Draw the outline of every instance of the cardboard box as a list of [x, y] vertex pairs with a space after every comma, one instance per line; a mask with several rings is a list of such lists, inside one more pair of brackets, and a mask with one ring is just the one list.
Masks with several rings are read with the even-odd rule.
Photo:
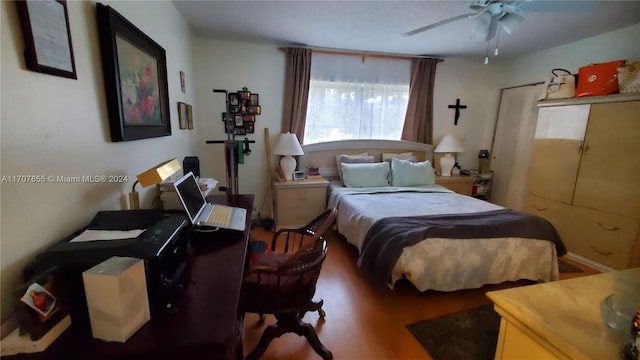
[[107, 341], [125, 342], [150, 319], [150, 315], [144, 265], [143, 260], [127, 257], [118, 257], [114, 256], [82, 273], [93, 337]]

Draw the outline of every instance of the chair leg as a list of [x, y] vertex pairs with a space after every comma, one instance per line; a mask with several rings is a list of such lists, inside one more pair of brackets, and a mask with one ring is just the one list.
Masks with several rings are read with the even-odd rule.
[[292, 332], [300, 336], [304, 336], [315, 351], [325, 360], [333, 359], [332, 353], [323, 345], [317, 335], [313, 326], [302, 321], [301, 317], [295, 313], [288, 313], [284, 314], [276, 314], [277, 321], [275, 325], [269, 325], [265, 330], [257, 346], [245, 359], [250, 360], [258, 359], [266, 350], [271, 341], [275, 338], [279, 337], [285, 333]]
[[257, 346], [247, 355], [246, 360], [255, 360], [259, 359], [266, 350], [271, 341], [275, 338], [279, 337], [287, 332], [286, 328], [279, 326], [277, 322], [275, 326], [271, 325], [267, 326], [261, 337]]
[[323, 301], [322, 299], [316, 302], [312, 301], [304, 308], [299, 312], [300, 316], [300, 318], [303, 318], [308, 311], [317, 311], [319, 316], [321, 320], [324, 320], [326, 315], [325, 311], [322, 309]]
[[300, 328], [296, 333], [301, 336], [304, 336], [318, 355], [320, 355], [324, 360], [328, 360], [333, 359], [332, 353], [322, 344], [315, 331], [315, 330], [311, 324], [305, 323], [298, 319]]

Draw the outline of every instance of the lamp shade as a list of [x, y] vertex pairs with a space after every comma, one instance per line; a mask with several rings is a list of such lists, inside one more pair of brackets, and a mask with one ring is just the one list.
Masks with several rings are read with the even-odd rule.
[[304, 155], [304, 153], [297, 138], [295, 134], [287, 132], [280, 135], [272, 151], [273, 154], [280, 155], [291, 156]]
[[139, 184], [144, 187], [146, 187], [160, 183], [168, 178], [181, 168], [180, 163], [175, 157], [174, 159], [161, 163], [138, 175], [137, 176], [137, 181], [132, 185], [132, 190], [129, 194], [129, 202], [130, 209], [139, 209], [139, 196], [136, 190], [136, 185]]
[[272, 152], [277, 155], [284, 155], [280, 161], [280, 166], [285, 176], [285, 180], [293, 180], [293, 173], [297, 167], [296, 160], [291, 156], [304, 155], [304, 153], [295, 134], [287, 132], [280, 135]]
[[175, 157], [174, 159], [161, 163], [146, 171], [138, 175], [137, 174], [137, 179], [141, 186], [146, 187], [159, 183], [167, 179], [181, 168], [179, 161]]
[[455, 136], [451, 135], [445, 135], [437, 146], [434, 150], [434, 152], [439, 153], [458, 153], [464, 151], [462, 144]]

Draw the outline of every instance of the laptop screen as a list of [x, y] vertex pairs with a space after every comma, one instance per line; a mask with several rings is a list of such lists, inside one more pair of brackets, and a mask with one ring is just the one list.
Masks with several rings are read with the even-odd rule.
[[175, 187], [188, 215], [192, 222], [196, 221], [196, 216], [205, 203], [205, 201], [199, 188], [199, 186], [192, 172], [189, 173], [175, 182]]

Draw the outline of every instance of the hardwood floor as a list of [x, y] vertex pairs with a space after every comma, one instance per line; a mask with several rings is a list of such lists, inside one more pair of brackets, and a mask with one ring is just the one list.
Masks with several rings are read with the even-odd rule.
[[[490, 303], [489, 299], [484, 295], [486, 291], [531, 284], [526, 281], [487, 286], [477, 289], [449, 292], [428, 291], [420, 294], [409, 282], [398, 283], [393, 291], [378, 291], [361, 277], [356, 266], [357, 249], [351, 245], [339, 234], [331, 233], [329, 237], [329, 250], [318, 281], [315, 299], [324, 299], [325, 321], [319, 320], [317, 313], [308, 313], [303, 319], [314, 326], [322, 343], [333, 352], [334, 359], [431, 359], [431, 357], [406, 328], [407, 324]], [[286, 334], [272, 341], [262, 359], [320, 359], [304, 338], [293, 334]], [[273, 317], [267, 316], [266, 324], [260, 327], [256, 326], [258, 318], [256, 314], [247, 314], [244, 325], [244, 354], [248, 353], [256, 346], [265, 326], [274, 322]], [[585, 272], [561, 274], [562, 279], [594, 274], [599, 272], [569, 259], [565, 261], [581, 268]], [[259, 240], [270, 240], [272, 233], [256, 227], [252, 232], [252, 238]]]

